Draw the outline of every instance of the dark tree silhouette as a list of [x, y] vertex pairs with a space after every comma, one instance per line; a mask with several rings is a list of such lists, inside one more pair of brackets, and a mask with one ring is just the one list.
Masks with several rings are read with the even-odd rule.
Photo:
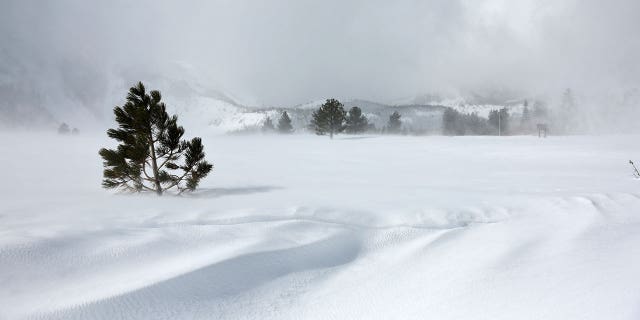
[[181, 140], [184, 133], [183, 127], [177, 125], [177, 115], [169, 116], [166, 111], [166, 106], [161, 100], [161, 95], [159, 91], [151, 91], [147, 93], [144, 85], [140, 82], [130, 89], [125, 104], [121, 107], [115, 106], [114, 112], [118, 128], [107, 130], [107, 135], [120, 143], [116, 149], [101, 149], [99, 153], [103, 159], [104, 171], [103, 187], [133, 192], [150, 191], [162, 195], [164, 191], [176, 188], [178, 193], [195, 190], [202, 178], [206, 177], [213, 167], [205, 159], [204, 147], [200, 138], [196, 137], [191, 140]]
[[318, 110], [314, 111], [312, 115], [311, 126], [318, 135], [323, 135], [328, 133], [332, 140], [333, 135], [338, 133], [344, 130], [344, 125], [346, 113], [345, 112], [342, 103], [335, 99], [328, 99]]
[[463, 114], [452, 108], [446, 108], [443, 114], [443, 134], [448, 135], [485, 135], [490, 134], [494, 131], [489, 126], [488, 122], [486, 119], [479, 117], [477, 113]]
[[348, 133], [352, 133], [352, 134], [365, 132], [368, 129], [369, 125], [367, 118], [362, 114], [362, 110], [358, 107], [352, 107], [349, 111], [346, 117], [346, 121], [345, 130]]
[[462, 129], [461, 120], [460, 120], [462, 115], [457, 111], [451, 108], [446, 108], [443, 114], [443, 135], [461, 135], [465, 133], [460, 129]]

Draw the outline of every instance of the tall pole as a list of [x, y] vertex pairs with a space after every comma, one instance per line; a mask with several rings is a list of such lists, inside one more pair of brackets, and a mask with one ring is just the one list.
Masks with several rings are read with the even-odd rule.
[[498, 127], [499, 131], [499, 136], [501, 136], [501, 110], [498, 111], [498, 115], [499, 129]]

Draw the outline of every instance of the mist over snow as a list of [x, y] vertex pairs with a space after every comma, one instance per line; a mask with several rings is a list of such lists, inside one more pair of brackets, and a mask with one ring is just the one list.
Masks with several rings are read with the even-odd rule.
[[640, 38], [635, 35], [640, 28], [640, 3], [632, 0], [597, 1], [593, 0], [455, 1], [309, 1], [167, 1], [8, 1], [0, 2], [0, 123], [1, 127], [54, 128], [63, 121], [87, 130], [108, 127], [113, 106], [122, 104], [128, 87], [143, 79], [149, 88], [160, 90], [183, 119], [214, 127], [210, 131], [227, 132], [261, 123], [267, 114], [243, 109], [289, 108], [332, 97], [347, 101], [362, 100], [390, 106], [420, 104], [457, 106], [464, 111], [486, 113], [490, 109], [539, 99], [554, 109], [559, 107], [564, 90], [571, 88], [583, 113], [581, 126], [594, 132], [637, 131], [630, 119], [638, 118], [640, 78]]
[[0, 320], [45, 319], [179, 319], [427, 319], [640, 320], [640, 0], [182, 0], [0, 0]]

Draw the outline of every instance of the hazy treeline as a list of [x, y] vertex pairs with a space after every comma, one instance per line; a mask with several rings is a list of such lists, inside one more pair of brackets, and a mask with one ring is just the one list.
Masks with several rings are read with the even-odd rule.
[[532, 104], [525, 100], [515, 108], [504, 107], [490, 110], [485, 118], [476, 112], [465, 113], [450, 107], [443, 107], [443, 111], [437, 124], [431, 124], [433, 128], [418, 125], [411, 119], [404, 120], [402, 113], [397, 110], [390, 114], [385, 124], [381, 126], [377, 126], [367, 118], [362, 109], [356, 106], [346, 110], [341, 102], [335, 99], [329, 99], [311, 114], [311, 120], [305, 125], [294, 129], [289, 112], [282, 111], [276, 125], [270, 117], [266, 118], [262, 126], [262, 132], [292, 133], [296, 131], [313, 132], [319, 135], [327, 135], [332, 136], [339, 133], [354, 134], [391, 134], [414, 135], [437, 134], [454, 136], [459, 135], [522, 135], [537, 134], [539, 125], [549, 129], [552, 134], [573, 134], [582, 133], [581, 122], [582, 115], [577, 106], [571, 90], [567, 89], [563, 95], [561, 105], [552, 111], [544, 101], [534, 100]]
[[[325, 103], [316, 110], [312, 112], [311, 119], [306, 126], [299, 128], [302, 131], [314, 132], [319, 135], [328, 135], [331, 137], [336, 134], [343, 133], [352, 134], [375, 133], [387, 133], [394, 134], [403, 133], [401, 114], [396, 110], [390, 115], [386, 125], [381, 128], [377, 128], [374, 123], [371, 123], [360, 107], [354, 106], [347, 111], [342, 103], [335, 99], [328, 99]], [[292, 121], [287, 111], [282, 111], [276, 125], [270, 117], [266, 117], [260, 130], [264, 133], [275, 133], [286, 134], [293, 133], [296, 129], [292, 126]]]

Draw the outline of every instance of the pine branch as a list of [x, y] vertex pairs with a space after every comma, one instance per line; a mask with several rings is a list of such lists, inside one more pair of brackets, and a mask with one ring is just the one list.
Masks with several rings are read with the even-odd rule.
[[178, 186], [179, 189], [179, 183], [187, 176], [193, 168], [192, 166], [188, 171], [187, 169], [183, 175], [179, 177], [175, 175], [171, 175], [172, 179], [174, 182], [170, 185], [164, 188], [167, 189], [168, 189]]
[[146, 186], [144, 183], [140, 182], [140, 185], [145, 189], [152, 192], [155, 192], [158, 191], [153, 188]]
[[171, 150], [171, 151], [166, 159], [160, 164], [158, 168], [159, 170], [163, 168], [167, 163], [168, 162], [175, 159], [172, 158], [174, 154], [174, 150]]
[[124, 177], [130, 179], [128, 180], [123, 179], [125, 178], [120, 178], [120, 186], [124, 185], [126, 190], [133, 192], [139, 191], [136, 189], [138, 188], [133, 187], [128, 184], [129, 181], [131, 181], [138, 184], [144, 189], [155, 192], [156, 190], [147, 186], [138, 178], [133, 177], [129, 174], [127, 173], [123, 173]]
[[154, 182], [153, 181], [155, 180], [151, 177], [150, 177], [146, 171], [146, 167], [147, 161], [145, 160], [142, 165], [142, 171], [146, 177], [148, 181]]
[[632, 160], [629, 160], [629, 162], [632, 166], [634, 170], [634, 177], [636, 178], [640, 178], [640, 173], [636, 167]]
[[179, 188], [178, 196], [179, 195], [180, 195], [186, 191], [190, 190], [187, 188]]
[[117, 186], [114, 186], [114, 188], [119, 189], [124, 189], [120, 191], [135, 192], [137, 191], [133, 186], [129, 185], [128, 181], [122, 178], [119, 178], [117, 182]]

